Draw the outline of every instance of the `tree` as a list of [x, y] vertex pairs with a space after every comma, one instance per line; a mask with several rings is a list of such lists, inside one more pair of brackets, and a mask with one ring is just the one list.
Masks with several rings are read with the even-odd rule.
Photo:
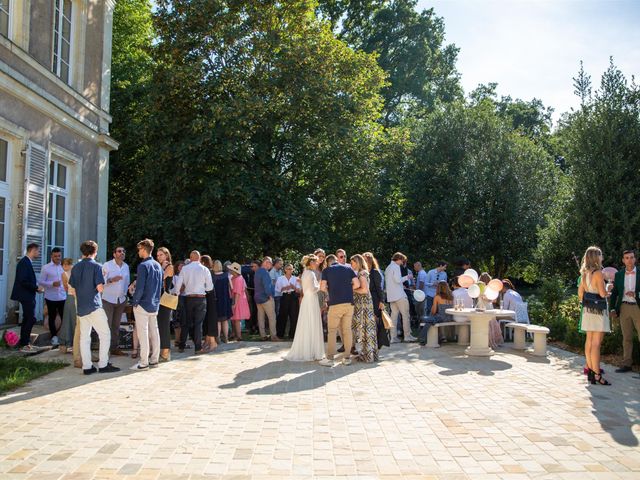
[[[363, 179], [379, 170], [374, 153], [382, 132], [377, 120], [383, 103], [379, 93], [385, 78], [373, 55], [355, 51], [334, 37], [328, 25], [318, 22], [311, 1], [175, 1], [157, 1], [156, 26], [159, 38], [153, 53], [158, 64], [153, 78], [152, 113], [149, 122], [149, 150], [143, 171], [135, 186], [141, 193], [141, 205], [118, 223], [118, 229], [132, 239], [144, 233], [157, 236], [180, 253], [196, 247], [227, 258], [293, 248], [302, 252], [314, 246], [331, 244], [335, 238], [356, 238], [369, 232], [349, 232], [373, 194]], [[141, 223], [137, 210], [145, 208], [145, 223]]]
[[[119, 149], [111, 153], [109, 173], [110, 181], [109, 204], [109, 214], [111, 219], [119, 219], [135, 213], [130, 210], [132, 205], [139, 203], [138, 194], [131, 179], [136, 177], [139, 173], [147, 151], [146, 126], [149, 116], [149, 85], [153, 68], [153, 62], [151, 56], [151, 45], [153, 37], [151, 6], [149, 0], [118, 0], [114, 12], [111, 90], [111, 112], [113, 116], [111, 135], [121, 143]], [[108, 221], [108, 236], [110, 244], [120, 239], [120, 232], [115, 229], [116, 222]]]
[[550, 205], [555, 186], [553, 161], [544, 148], [514, 129], [510, 118], [502, 117], [494, 100], [477, 92], [469, 103], [455, 102], [442, 111], [436, 111], [426, 119], [417, 137], [415, 156], [406, 173], [408, 197], [404, 216], [412, 241], [410, 251], [419, 253], [431, 260], [455, 256], [464, 256], [474, 259], [475, 264], [493, 265], [493, 274], [503, 275], [509, 265], [530, 256], [536, 245], [536, 230], [544, 221], [544, 214]]
[[541, 231], [538, 257], [547, 272], [558, 271], [575, 278], [576, 268], [573, 258], [574, 252], [580, 257], [589, 245], [598, 245], [603, 249], [606, 263], [619, 263], [622, 249], [638, 246], [638, 232], [640, 228], [640, 214], [636, 206], [640, 201], [640, 193], [633, 183], [640, 175], [640, 90], [633, 80], [630, 85], [623, 74], [611, 60], [609, 68], [602, 76], [600, 86], [592, 95], [590, 81], [582, 67], [575, 81], [576, 91], [582, 102], [580, 108], [564, 116], [557, 134], [559, 146], [566, 161], [565, 186], [560, 192], [554, 209], [549, 212], [549, 226]]

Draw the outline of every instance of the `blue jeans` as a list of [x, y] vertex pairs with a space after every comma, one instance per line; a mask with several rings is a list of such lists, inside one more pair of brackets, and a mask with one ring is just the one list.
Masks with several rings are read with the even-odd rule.
[[434, 316], [430, 316], [420, 321], [420, 328], [418, 336], [419, 343], [423, 345], [426, 344], [428, 331], [431, 325], [441, 322], [437, 317]]

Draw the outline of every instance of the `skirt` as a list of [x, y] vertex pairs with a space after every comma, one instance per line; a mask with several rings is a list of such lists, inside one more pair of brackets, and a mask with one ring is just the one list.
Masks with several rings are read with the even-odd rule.
[[67, 297], [64, 306], [62, 322], [58, 335], [61, 346], [72, 346], [77, 317], [76, 300], [75, 295], [67, 295]]
[[609, 314], [606, 310], [602, 313], [591, 313], [583, 308], [581, 308], [580, 332], [603, 332], [608, 333], [611, 331], [610, 324]]

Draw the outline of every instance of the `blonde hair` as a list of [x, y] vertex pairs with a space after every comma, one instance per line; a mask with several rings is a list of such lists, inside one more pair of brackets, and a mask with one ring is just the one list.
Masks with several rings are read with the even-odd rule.
[[73, 265], [73, 259], [71, 258], [63, 258], [61, 262], [62, 265]]
[[358, 254], [357, 254], [350, 256], [350, 261], [354, 261], [358, 266], [358, 272], [363, 271], [368, 271], [369, 269], [367, 263], [362, 255]]
[[368, 252], [366, 252], [362, 254], [362, 255], [367, 263], [368, 267], [370, 271], [374, 269], [379, 270], [379, 265], [377, 260], [373, 254], [374, 253]]
[[585, 274], [590, 273], [596, 270], [602, 270], [602, 252], [600, 248], [595, 246], [589, 246], [585, 252], [580, 269], [580, 273], [584, 276]]
[[301, 264], [305, 269], [309, 267], [310, 263], [314, 261], [318, 261], [318, 257], [314, 254], [310, 254], [304, 256], [301, 261]]
[[221, 262], [220, 260], [217, 260], [213, 261], [213, 267], [212, 269], [214, 273], [219, 273], [223, 271], [223, 267]]

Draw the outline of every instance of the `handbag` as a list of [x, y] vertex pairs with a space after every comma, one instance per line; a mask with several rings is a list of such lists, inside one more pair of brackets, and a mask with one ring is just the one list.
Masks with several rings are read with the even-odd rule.
[[384, 326], [384, 328], [388, 330], [392, 328], [393, 326], [391, 318], [389, 314], [386, 310], [387, 309], [381, 309], [381, 316]]
[[600, 296], [598, 293], [584, 292], [582, 301], [582, 305], [585, 310], [589, 313], [596, 314], [601, 314], [607, 310], [607, 299]]
[[178, 305], [178, 301], [179, 299], [178, 295], [174, 295], [166, 292], [163, 292], [160, 301], [160, 305], [164, 306], [164, 307], [172, 310], [176, 310]]

